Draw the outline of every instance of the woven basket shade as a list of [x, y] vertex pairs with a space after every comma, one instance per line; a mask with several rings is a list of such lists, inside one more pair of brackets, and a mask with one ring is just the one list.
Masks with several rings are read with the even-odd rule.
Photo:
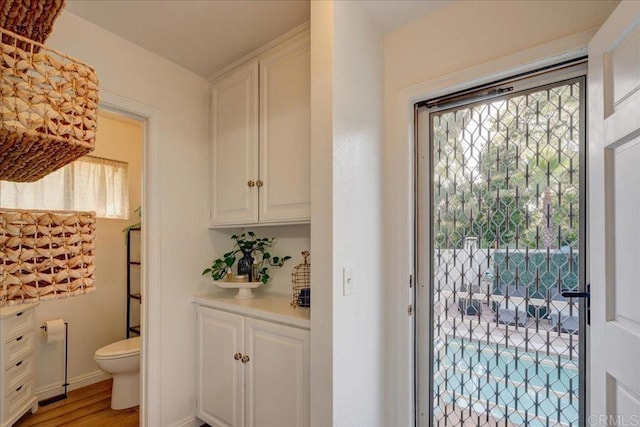
[[11, 305], [84, 294], [95, 290], [94, 270], [95, 256], [95, 212], [16, 211], [0, 210], [0, 306]]
[[[94, 151], [97, 122], [98, 82], [94, 68], [76, 59], [3, 29], [0, 29], [3, 41], [0, 45], [0, 180], [23, 182], [35, 181], [80, 157]], [[20, 42], [27, 45], [26, 49], [19, 47]]]
[[[52, 31], [54, 22], [65, 6], [65, 0], [0, 0], [0, 27], [39, 43], [44, 43]], [[25, 50], [29, 49], [28, 44], [18, 40], [18, 46]], [[2, 43], [9, 43], [8, 38], [3, 33], [2, 38]]]

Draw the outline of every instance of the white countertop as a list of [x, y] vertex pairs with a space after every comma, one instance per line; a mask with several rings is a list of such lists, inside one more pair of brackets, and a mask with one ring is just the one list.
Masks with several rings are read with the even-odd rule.
[[260, 319], [271, 321], [305, 329], [310, 329], [310, 308], [296, 307], [291, 306], [292, 296], [273, 293], [262, 293], [251, 299], [236, 299], [234, 294], [222, 292], [212, 292], [214, 293], [196, 294], [191, 297], [192, 302], [199, 305], [218, 309]]
[[20, 304], [9, 306], [5, 306], [0, 308], [0, 318], [3, 318], [11, 316], [19, 312], [27, 310], [38, 305], [39, 301], [34, 303]]

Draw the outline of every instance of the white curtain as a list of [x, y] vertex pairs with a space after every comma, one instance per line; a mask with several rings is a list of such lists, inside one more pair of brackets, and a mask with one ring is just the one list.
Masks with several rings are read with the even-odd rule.
[[82, 211], [95, 211], [98, 218], [129, 219], [128, 170], [128, 163], [91, 156], [85, 156], [33, 183], [19, 183], [0, 181], [0, 207], [15, 209], [28, 209]]

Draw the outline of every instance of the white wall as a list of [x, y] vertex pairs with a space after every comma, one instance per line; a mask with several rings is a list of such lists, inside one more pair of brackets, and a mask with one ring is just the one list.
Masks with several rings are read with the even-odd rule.
[[385, 35], [385, 85], [387, 90], [395, 90], [458, 72], [470, 67], [517, 53], [526, 49], [598, 27], [617, 5], [617, 1], [578, 0], [570, 1], [514, 1], [489, 0], [478, 2], [459, 1]]
[[[333, 169], [334, 243], [333, 247], [334, 337], [334, 426], [384, 426], [384, 338], [384, 318], [383, 301], [384, 289], [382, 248], [383, 244], [382, 203], [383, 97], [383, 74], [382, 34], [373, 23], [366, 10], [356, 1], [339, 1], [334, 4], [333, 135]], [[342, 268], [350, 268], [353, 273], [354, 288], [351, 296], [342, 296]]]
[[[117, 119], [110, 115], [100, 114], [95, 150], [91, 155], [127, 162], [129, 177], [130, 220], [108, 219], [98, 218], [96, 222], [96, 290], [90, 294], [59, 300], [42, 301], [35, 311], [36, 325], [40, 326], [48, 320], [63, 318], [69, 323], [69, 349], [68, 374], [71, 390], [108, 377], [98, 368], [92, 357], [96, 349], [125, 337], [126, 309], [126, 248], [123, 230], [127, 225], [137, 222], [138, 218], [133, 210], [140, 205], [143, 130], [141, 124], [127, 119]], [[40, 400], [62, 393], [63, 367], [64, 348], [63, 343], [47, 343], [45, 334], [38, 329], [39, 338], [36, 342], [36, 391]]]
[[203, 280], [199, 274], [216, 252], [213, 241], [206, 231], [207, 205], [207, 181], [201, 177], [208, 176], [208, 122], [209, 92], [206, 80], [70, 13], [64, 12], [57, 21], [48, 45], [91, 63], [97, 70], [101, 89], [155, 110], [156, 133], [148, 135], [153, 143], [146, 157], [151, 162], [145, 165], [146, 205], [151, 207], [145, 214], [150, 250], [160, 258], [149, 260], [149, 268], [157, 279], [150, 283], [147, 301], [155, 301], [148, 307], [155, 323], [146, 325], [145, 333], [152, 337], [149, 372], [149, 389], [151, 405], [144, 409], [149, 425], [164, 426], [192, 418], [195, 410], [195, 316], [189, 298]]
[[333, 298], [334, 290], [333, 275], [333, 106], [333, 46], [334, 42], [333, 11], [334, 4], [330, 1], [312, 1], [311, 6], [311, 49], [310, 53], [311, 61], [311, 145], [310, 149], [311, 163], [311, 251], [313, 255], [311, 274], [311, 285], [313, 289], [310, 340], [310, 418], [312, 427], [332, 426], [333, 422]]
[[476, 2], [460, 1], [385, 35], [384, 42], [385, 74], [385, 145], [384, 157], [385, 209], [385, 255], [387, 289], [388, 335], [387, 348], [391, 349], [386, 369], [388, 400], [387, 425], [408, 425], [412, 423], [412, 368], [411, 345], [412, 322], [406, 315], [407, 307], [412, 301], [407, 279], [413, 271], [413, 199], [412, 184], [414, 173], [412, 168], [413, 146], [413, 102], [489, 81], [547, 62], [553, 57], [560, 59], [585, 46], [594, 31], [616, 6], [617, 2], [593, 1], [550, 2], [546, 1], [488, 1]]
[[[312, 188], [312, 250], [323, 254], [320, 266], [316, 255], [312, 279], [314, 291], [314, 303], [312, 313], [312, 425], [357, 426], [384, 425], [384, 336], [382, 234], [382, 150], [383, 76], [382, 35], [358, 1], [330, 2], [312, 2]], [[342, 287], [343, 267], [353, 272], [353, 295], [344, 296]]]

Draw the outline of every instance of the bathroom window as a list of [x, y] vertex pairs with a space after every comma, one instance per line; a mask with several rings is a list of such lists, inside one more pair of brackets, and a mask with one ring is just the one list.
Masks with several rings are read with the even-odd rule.
[[128, 163], [91, 156], [85, 156], [33, 183], [20, 183], [0, 181], [0, 208], [88, 211], [95, 211], [98, 218], [129, 219]]

